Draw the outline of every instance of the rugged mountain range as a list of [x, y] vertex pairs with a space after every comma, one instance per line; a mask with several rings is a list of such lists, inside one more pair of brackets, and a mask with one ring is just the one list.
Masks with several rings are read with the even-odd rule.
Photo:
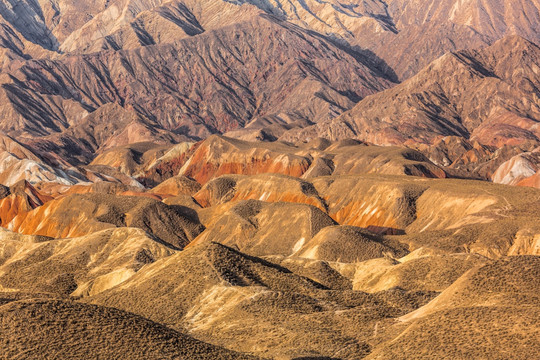
[[4, 0], [0, 9], [3, 25], [3, 47], [18, 56], [40, 56], [46, 53], [89, 53], [107, 49], [127, 49], [168, 42], [243, 21], [263, 12], [279, 17], [304, 28], [333, 38], [350, 45], [365, 48], [397, 70], [401, 77], [409, 77], [446, 52], [487, 45], [507, 35], [520, 35], [534, 41], [538, 40], [539, 4], [533, 0], [521, 0], [517, 2], [472, 0], [464, 1], [446, 0], [442, 1], [426, 0], [409, 1], [395, 0], [342, 1], [252, 0], [224, 1], [194, 0], [173, 1], [149, 0], [128, 1], [124, 0], [75, 2], [39, 0], [12, 1]]
[[540, 351], [538, 318], [540, 299], [540, 2], [531, 0], [0, 0], [0, 358], [260, 359], [535, 359]]
[[[0, 128], [6, 135], [33, 137], [52, 136], [42, 150], [58, 152], [67, 147], [79, 147], [69, 151], [89, 155], [108, 143], [129, 143], [150, 139], [174, 142], [181, 136], [197, 138], [248, 126], [257, 129], [273, 124], [287, 128], [307, 125], [334, 118], [349, 109], [366, 96], [393, 86], [398, 80], [413, 76], [432, 61], [450, 51], [486, 46], [507, 35], [516, 34], [538, 42], [538, 4], [530, 0], [511, 5], [503, 1], [375, 1], [322, 2], [309, 1], [113, 1], [56, 2], [28, 0], [16, 2], [5, 1], [0, 9], [3, 31], [2, 105], [0, 112], [5, 120]], [[481, 77], [499, 77], [492, 59], [478, 59], [475, 54], [465, 53], [437, 60], [442, 69], [461, 73], [438, 75], [452, 78], [455, 86], [462, 76], [472, 72]], [[499, 57], [503, 52], [514, 52], [514, 43], [493, 56], [507, 69], [517, 65], [534, 69], [535, 58]], [[487, 93], [477, 94], [479, 100], [505, 89], [493, 82], [485, 85]], [[446, 135], [466, 136], [464, 129], [452, 124], [443, 129]], [[452, 123], [457, 114], [443, 110], [440, 120]], [[122, 119], [108, 128], [101, 123], [104, 116]], [[515, 73], [512, 80], [521, 81], [520, 76], [535, 82], [528, 75]], [[434, 97], [423, 101], [438, 104], [447, 100]], [[422, 72], [433, 71], [432, 65]], [[431, 90], [418, 88], [415, 92]]]
[[[97, 141], [114, 142], [125, 141], [136, 142], [152, 136], [158, 137], [167, 130], [170, 139], [175, 134], [196, 138], [241, 127], [250, 122], [290, 123], [326, 120], [353, 106], [356, 101], [392, 84], [382, 73], [372, 70], [359, 55], [338, 47], [324, 39], [266, 16], [257, 16], [252, 21], [234, 25], [175, 43], [148, 47], [122, 52], [101, 52], [97, 54], [65, 57], [59, 60], [30, 60], [10, 73], [2, 87], [4, 100], [3, 117], [12, 119], [2, 123], [1, 131], [18, 136], [43, 136], [63, 132], [59, 139], [56, 135], [54, 144], [64, 146], [83, 141], [82, 149], [69, 149], [78, 152], [96, 152]], [[104, 118], [117, 114], [121, 120], [113, 125], [103, 124]], [[103, 138], [103, 131], [111, 138]]]
[[442, 136], [457, 136], [477, 141], [483, 144], [498, 146], [519, 144], [529, 140], [539, 142], [538, 123], [540, 116], [539, 89], [540, 47], [520, 37], [508, 37], [481, 51], [465, 51], [448, 54], [438, 59], [412, 78], [397, 86], [362, 100], [354, 108], [333, 121], [325, 121], [305, 130], [291, 130], [291, 134], [284, 135], [283, 139], [304, 138], [315, 135], [336, 139], [353, 137], [378, 144], [396, 144], [431, 143]]

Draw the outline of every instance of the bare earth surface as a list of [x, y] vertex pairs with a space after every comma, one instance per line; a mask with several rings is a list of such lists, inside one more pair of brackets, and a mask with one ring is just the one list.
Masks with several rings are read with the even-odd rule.
[[0, 359], [501, 359], [537, 359], [540, 347], [540, 2], [531, 0], [0, 0]]

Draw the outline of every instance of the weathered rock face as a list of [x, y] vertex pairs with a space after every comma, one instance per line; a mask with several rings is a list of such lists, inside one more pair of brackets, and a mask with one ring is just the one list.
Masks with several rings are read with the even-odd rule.
[[[133, 131], [146, 130], [148, 136], [156, 136], [164, 130], [197, 138], [243, 126], [253, 121], [290, 122], [301, 120], [318, 121], [332, 118], [351, 107], [360, 99], [393, 84], [382, 73], [371, 69], [365, 59], [324, 39], [265, 15], [254, 17], [251, 21], [238, 24], [173, 43], [146, 47], [124, 52], [102, 52], [90, 55], [63, 57], [58, 60], [31, 60], [9, 73], [0, 95], [5, 105], [0, 113], [11, 120], [2, 122], [0, 129], [10, 134], [24, 134], [28, 136], [42, 136], [75, 128], [63, 135], [64, 139], [89, 138], [80, 131], [96, 131], [99, 144], [87, 144], [86, 150], [123, 136], [132, 141], [137, 139], [124, 134], [133, 125]], [[97, 115], [87, 119], [89, 114], [112, 102], [137, 113], [132, 116], [125, 115], [122, 123], [109, 126], [113, 133], [112, 139], [103, 138], [107, 120]]]
[[446, 177], [445, 171], [432, 163], [418, 151], [397, 147], [388, 147], [366, 146], [356, 141], [330, 142], [321, 147], [313, 143], [301, 143], [296, 145], [281, 143], [251, 142], [215, 135], [197, 144], [183, 143], [171, 148], [158, 158], [150, 161], [149, 151], [136, 158], [140, 159], [147, 158], [147, 161], [139, 161], [141, 166], [129, 165], [135, 162], [135, 156], [125, 156], [125, 148], [113, 149], [95, 159], [93, 164], [105, 164], [121, 169], [128, 169], [127, 173], [135, 176], [142, 182], [148, 184], [159, 183], [166, 179], [178, 175], [194, 179], [203, 184], [214, 178], [227, 174], [252, 175], [267, 173], [280, 174], [294, 177], [313, 178], [317, 176], [374, 173], [442, 178]]
[[[239, 238], [253, 238], [258, 230], [258, 220], [239, 220], [233, 209], [239, 201], [250, 200], [269, 202], [306, 204], [314, 206], [328, 215], [338, 224], [363, 228], [379, 234], [394, 235], [413, 250], [423, 247], [451, 252], [472, 252], [493, 258], [507, 255], [515, 244], [525, 240], [517, 240], [517, 231], [526, 231], [534, 238], [539, 230], [533, 225], [538, 219], [538, 195], [534, 189], [522, 189], [465, 180], [435, 180], [377, 175], [322, 177], [309, 180], [301, 180], [279, 175], [266, 174], [253, 176], [222, 176], [207, 183], [193, 197], [204, 209], [197, 209], [202, 222], [209, 229], [206, 234], [214, 234], [210, 237], [228, 239], [229, 233], [233, 240]], [[233, 212], [231, 216], [223, 218], [221, 226], [215, 225], [223, 212]], [[527, 253], [534, 245], [515, 245]], [[311, 252], [319, 253], [311, 248], [301, 253], [305, 256]], [[308, 246], [308, 236], [304, 244]]]
[[[0, 183], [9, 186], [13, 185], [18, 182], [24, 180], [34, 183], [42, 181], [59, 183], [67, 185], [71, 185], [86, 180], [85, 176], [76, 169], [69, 169], [65, 166], [59, 164], [52, 166], [49, 162], [37, 155], [25, 146], [10, 137], [0, 133]], [[67, 164], [64, 159], [62, 163]]]
[[7, 227], [11, 220], [20, 214], [23, 214], [36, 208], [41, 206], [53, 198], [39, 191], [25, 180], [22, 180], [10, 187], [9, 188], [2, 185], [0, 188], [0, 226]]
[[531, 176], [520, 181], [517, 185], [522, 186], [526, 186], [531, 187], [540, 188], [540, 174], [538, 171], [537, 173]]
[[411, 77], [432, 61], [448, 52], [489, 45], [507, 35], [519, 35], [537, 42], [540, 26], [539, 4], [532, 0], [507, 1], [503, 0], [491, 1], [422, 0], [410, 1], [404, 0], [360, 1], [356, 0], [340, 1], [265, 1], [243, 0], [239, 3], [251, 3], [270, 13], [277, 14], [300, 26], [340, 39], [354, 46], [359, 46], [372, 52], [373, 61], [382, 66], [390, 66], [402, 80]]
[[57, 161], [63, 161], [67, 159], [74, 165], [87, 164], [111, 148], [116, 148], [132, 144], [150, 142], [167, 146], [186, 138], [164, 130], [147, 118], [138, 114], [134, 110], [122, 108], [118, 103], [110, 103], [102, 106], [86, 116], [79, 122], [70, 127], [64, 132], [28, 140], [25, 140], [28, 145], [37, 152], [47, 155]]
[[450, 51], [476, 48], [491, 44], [507, 35], [519, 35], [538, 43], [540, 18], [539, 11], [540, 5], [534, 0], [507, 1], [503, 0], [488, 1], [478, 0], [461, 1], [451, 0], [390, 0], [385, 2], [388, 6], [388, 11], [397, 30], [396, 32], [378, 32], [370, 38], [360, 40], [359, 44], [371, 49], [391, 66], [401, 78], [410, 78], [435, 59]]
[[540, 169], [540, 147], [532, 152], [529, 152], [517, 155], [502, 164], [493, 175], [492, 180], [496, 183], [514, 185], [538, 187], [538, 181]]
[[537, 145], [537, 141], [528, 141], [516, 146], [512, 145], [507, 145], [500, 147], [484, 145], [475, 140], [469, 140], [455, 136], [448, 136], [434, 141], [433, 144], [417, 144], [413, 146], [421, 152], [433, 163], [443, 168], [452, 176], [487, 180], [491, 180], [494, 174], [501, 165], [515, 156], [524, 153], [532, 151]]
[[378, 144], [400, 144], [431, 143], [444, 136], [456, 136], [476, 140], [482, 144], [496, 146], [520, 144], [529, 141], [539, 142], [538, 125], [540, 114], [537, 85], [540, 81], [540, 47], [516, 36], [504, 38], [491, 46], [478, 51], [466, 51], [448, 54], [435, 61], [414, 77], [393, 88], [362, 100], [355, 108], [334, 120], [320, 123], [306, 129], [293, 129], [283, 135], [281, 139], [290, 140], [323, 137], [331, 139], [340, 139], [352, 137]]
[[273, 202], [286, 202], [308, 204], [316, 207], [322, 210], [326, 210], [326, 205], [323, 199], [319, 195], [311, 183], [300, 179], [276, 174], [267, 174], [263, 175], [248, 176], [230, 175], [219, 177], [205, 184], [200, 191], [192, 196], [201, 206], [206, 207], [222, 204], [232, 201], [247, 200], [255, 200]]
[[282, 145], [267, 145], [263, 143], [255, 144], [221, 137], [213, 136], [203, 142], [185, 162], [179, 172], [183, 176], [191, 177], [201, 183], [205, 183], [211, 179], [226, 174], [241, 174], [248, 175], [266, 173], [275, 173], [299, 177], [303, 175], [311, 165], [311, 158], [294, 154], [296, 149]]

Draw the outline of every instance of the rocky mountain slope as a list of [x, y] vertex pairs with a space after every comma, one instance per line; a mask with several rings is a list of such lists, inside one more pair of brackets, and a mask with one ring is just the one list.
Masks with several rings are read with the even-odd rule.
[[[113, 142], [127, 132], [158, 134], [164, 130], [196, 138], [244, 126], [251, 122], [275, 123], [314, 122], [331, 118], [351, 107], [359, 99], [389, 86], [391, 82], [381, 73], [371, 69], [359, 55], [338, 47], [324, 39], [272, 18], [258, 16], [247, 22], [216, 30], [191, 39], [123, 52], [102, 52], [90, 55], [65, 57], [58, 60], [38, 60], [28, 61], [4, 78], [1, 95], [4, 99], [3, 116], [12, 120], [2, 122], [0, 129], [11, 135], [41, 136], [71, 130], [60, 139], [60, 147], [68, 147], [73, 152], [91, 151], [105, 142]], [[126, 109], [133, 109], [135, 114], [125, 113], [126, 122], [115, 124], [116, 129], [105, 127], [102, 116], [94, 116], [95, 111], [110, 104], [118, 104]], [[100, 142], [88, 144], [78, 136], [77, 128], [96, 132], [88, 134]]]
[[148, 0], [130, 1], [125, 0], [72, 2], [62, 1], [57, 2], [26, 0], [21, 2], [4, 1], [0, 14], [4, 27], [2, 47], [6, 48], [11, 57], [42, 56], [47, 53], [88, 53], [111, 49], [131, 49], [197, 35], [224, 26], [245, 21], [264, 12], [279, 17], [304, 28], [335, 39], [352, 47], [357, 46], [368, 50], [374, 62], [394, 69], [401, 78], [408, 78], [432, 61], [447, 52], [488, 45], [507, 35], [520, 35], [534, 41], [538, 41], [539, 5], [535, 0], [521, 0], [512, 2], [501, 0], [493, 1], [471, 0], [467, 1], [447, 0], [442, 1], [424, 0], [411, 1], [395, 0], [344, 1], [250, 0], [226, 1], [192, 0], [152, 1]]
[[520, 37], [508, 37], [487, 48], [477, 51], [465, 51], [446, 55], [432, 63], [414, 77], [395, 87], [362, 100], [354, 108], [337, 119], [319, 123], [306, 129], [293, 129], [283, 135], [281, 139], [308, 139], [320, 136], [332, 139], [340, 139], [352, 137], [378, 144], [400, 144], [431, 143], [444, 136], [455, 136], [478, 141], [483, 144], [496, 146], [521, 144], [526, 141], [539, 142], [538, 123], [540, 116], [538, 97], [540, 47]]
[[540, 3], [536, 0], [109, 0], [0, 0], [0, 350], [0, 358], [269, 359], [534, 359], [540, 351], [538, 316], [540, 312], [540, 101]]
[[[197, 138], [242, 127], [258, 128], [268, 126], [302, 127], [338, 116], [366, 96], [392, 86], [401, 78], [411, 77], [432, 61], [450, 51], [475, 48], [491, 44], [507, 35], [519, 35], [538, 42], [538, 4], [531, 0], [521, 0], [517, 3], [447, 0], [440, 2], [425, 0], [410, 2], [382, 0], [336, 2], [332, 1], [148, 1], [93, 1], [80, 3], [27, 0], [17, 2], [5, 1], [0, 8], [0, 18], [4, 26], [0, 44], [4, 49], [0, 96], [3, 101], [1, 130], [12, 136], [40, 137], [53, 134], [45, 143], [36, 144], [42, 152], [75, 153], [87, 160], [90, 155], [104, 147], [146, 140], [177, 142], [179, 135]], [[484, 69], [464, 70], [482, 77], [499, 77], [506, 83], [509, 79], [494, 70], [485, 62], [466, 54], [459, 58], [442, 60], [444, 66], [474, 66], [479, 61]], [[450, 122], [457, 116], [455, 109], [444, 109], [445, 93], [419, 100], [432, 103], [442, 108], [438, 116]], [[471, 132], [470, 126], [452, 125], [444, 129], [446, 134], [463, 136]], [[494, 82], [484, 81], [488, 94], [479, 94], [479, 100], [496, 92], [507, 92]], [[110, 127], [103, 125], [103, 116], [123, 119]], [[521, 61], [534, 69], [534, 60], [515, 58], [506, 60]], [[526, 116], [522, 105], [517, 115], [520, 119]], [[512, 117], [497, 110], [498, 118]]]

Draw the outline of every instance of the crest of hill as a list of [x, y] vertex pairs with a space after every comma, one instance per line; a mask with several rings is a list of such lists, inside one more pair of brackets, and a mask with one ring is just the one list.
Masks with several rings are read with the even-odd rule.
[[150, 193], [170, 195], [170, 196], [191, 195], [195, 194], [201, 189], [201, 185], [199, 183], [184, 176], [177, 176], [166, 180], [150, 190], [149, 191]]

